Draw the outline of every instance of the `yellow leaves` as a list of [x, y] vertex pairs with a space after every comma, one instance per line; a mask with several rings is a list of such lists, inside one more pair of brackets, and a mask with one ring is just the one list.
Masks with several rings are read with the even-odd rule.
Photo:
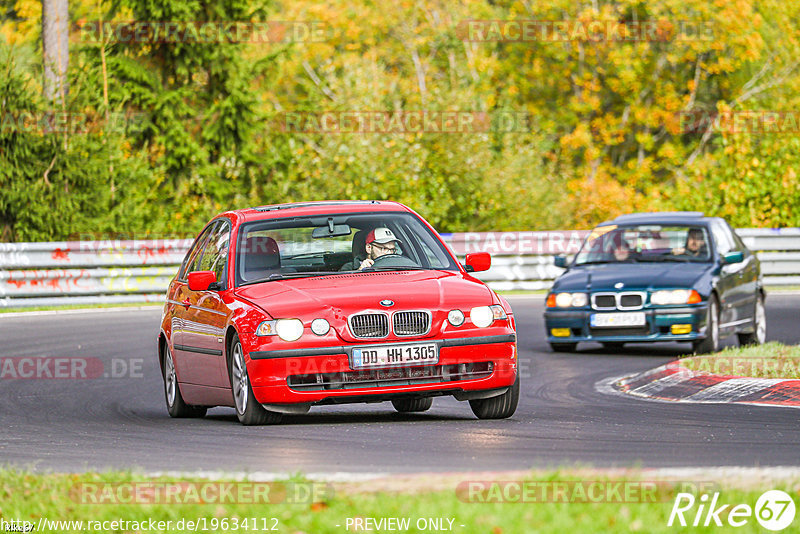
[[651, 150], [653, 146], [653, 139], [652, 135], [647, 132], [637, 132], [635, 135], [636, 142], [644, 147], [645, 150]]
[[559, 140], [562, 146], [575, 149], [586, 147], [590, 145], [592, 141], [592, 138], [587, 126], [585, 123], [579, 123], [571, 133], [564, 136]]
[[42, 6], [40, 0], [18, 0], [14, 8], [20, 21], [11, 21], [0, 25], [0, 33], [10, 45], [34, 42], [40, 34]]
[[593, 226], [599, 222], [631, 210], [631, 206], [639, 202], [639, 196], [633, 189], [623, 186], [616, 180], [608, 176], [604, 170], [600, 169], [596, 172], [586, 169], [588, 176], [583, 179], [572, 180], [568, 182], [570, 204], [574, 210], [573, 216], [578, 227]]
[[20, 18], [34, 18], [41, 17], [41, 2], [38, 0], [18, 0], [15, 4], [15, 10]]
[[785, 172], [782, 177], [781, 181], [782, 185], [785, 189], [795, 189], [797, 186], [797, 175], [793, 167], [789, 167]]
[[683, 124], [684, 120], [691, 120], [691, 118], [677, 113], [666, 113], [662, 115], [663, 124], [666, 130], [672, 135], [678, 135], [682, 134]]
[[675, 158], [678, 154], [677, 150], [674, 144], [670, 142], [666, 142], [658, 151], [659, 156], [665, 159], [671, 160]]

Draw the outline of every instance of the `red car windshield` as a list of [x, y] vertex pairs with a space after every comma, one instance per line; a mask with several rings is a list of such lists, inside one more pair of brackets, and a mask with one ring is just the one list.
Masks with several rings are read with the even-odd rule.
[[366, 238], [374, 230], [387, 241], [382, 229], [387, 229], [396, 240], [376, 243], [381, 255], [369, 269], [380, 270], [458, 270], [456, 262], [437, 236], [414, 215], [406, 212], [360, 213], [270, 219], [243, 224], [238, 233], [235, 270], [237, 286], [280, 279], [337, 274], [358, 270], [367, 255]]

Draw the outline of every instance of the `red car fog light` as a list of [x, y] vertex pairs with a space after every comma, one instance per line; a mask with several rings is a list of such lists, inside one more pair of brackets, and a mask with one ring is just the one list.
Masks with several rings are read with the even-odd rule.
[[464, 323], [465, 319], [464, 313], [461, 310], [455, 309], [449, 312], [447, 318], [449, 323], [454, 326], [459, 326]]
[[311, 325], [311, 329], [313, 333], [319, 336], [322, 336], [328, 333], [330, 326], [329, 322], [322, 318], [317, 318], [312, 321]]

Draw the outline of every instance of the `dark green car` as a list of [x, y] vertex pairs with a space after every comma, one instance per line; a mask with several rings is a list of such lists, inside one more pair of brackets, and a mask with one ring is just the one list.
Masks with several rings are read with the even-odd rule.
[[762, 344], [766, 338], [765, 296], [759, 260], [743, 243], [725, 220], [693, 212], [626, 214], [594, 228], [571, 263], [563, 257], [556, 257], [556, 265], [568, 269], [557, 278], [547, 297], [544, 316], [548, 341], [555, 351], [572, 352], [579, 342], [600, 342], [607, 348], [617, 348], [628, 342], [691, 341], [694, 352], [712, 352], [718, 350], [722, 338], [736, 334], [740, 344]]

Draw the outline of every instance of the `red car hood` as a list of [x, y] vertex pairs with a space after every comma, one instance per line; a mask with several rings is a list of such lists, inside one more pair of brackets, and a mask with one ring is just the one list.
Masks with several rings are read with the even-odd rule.
[[475, 306], [493, 304], [492, 292], [478, 280], [462, 276], [460, 272], [433, 271], [401, 271], [345, 274], [319, 277], [270, 281], [237, 289], [235, 294], [262, 308], [274, 318], [284, 318], [295, 317], [305, 319], [317, 317], [342, 318], [359, 311], [372, 310], [388, 310], [379, 303], [383, 299], [393, 300], [392, 310], [417, 309], [446, 311], [456, 308], [466, 311]]

